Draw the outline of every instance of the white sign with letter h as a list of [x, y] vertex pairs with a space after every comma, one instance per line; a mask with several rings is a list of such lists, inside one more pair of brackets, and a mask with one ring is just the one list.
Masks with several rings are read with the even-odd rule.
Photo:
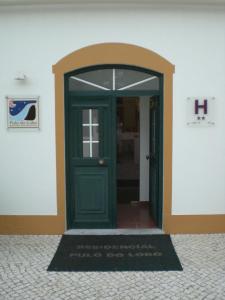
[[198, 126], [196, 127], [214, 126], [215, 124], [215, 97], [188, 97], [187, 100], [187, 125], [190, 126]]

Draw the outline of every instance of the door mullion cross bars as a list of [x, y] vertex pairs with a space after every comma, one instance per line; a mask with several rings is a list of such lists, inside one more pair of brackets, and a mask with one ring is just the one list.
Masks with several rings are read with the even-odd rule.
[[103, 90], [108, 90], [108, 91], [111, 89], [107, 88], [106, 88], [102, 86], [86, 80], [84, 80], [78, 77], [74, 76], [71, 77], [71, 78], [78, 81], [94, 87], [96, 87]]
[[144, 83], [148, 82], [158, 77], [154, 76], [153, 77], [147, 78], [145, 79], [134, 83], [118, 89], [119, 90], [121, 91], [127, 89], [141, 84]]
[[112, 70], [112, 89], [104, 87], [104, 86], [97, 84], [87, 80], [85, 80], [76, 76], [71, 76], [70, 78], [85, 84], [98, 88], [102, 90], [110, 91], [111, 90], [117, 90], [122, 91], [142, 84], [153, 80], [157, 78], [157, 76], [151, 76], [142, 80], [134, 82], [134, 83], [127, 85], [121, 88], [116, 89], [116, 70], [114, 67]]
[[88, 127], [89, 131], [89, 140], [83, 140], [83, 144], [88, 144], [89, 146], [89, 157], [93, 158], [93, 144], [99, 143], [99, 140], [95, 140], [93, 137], [93, 127], [95, 127], [99, 126], [99, 123], [92, 123], [93, 117], [93, 111], [94, 110], [90, 109], [88, 111], [88, 118], [89, 122], [87, 123], [83, 123], [83, 127]]

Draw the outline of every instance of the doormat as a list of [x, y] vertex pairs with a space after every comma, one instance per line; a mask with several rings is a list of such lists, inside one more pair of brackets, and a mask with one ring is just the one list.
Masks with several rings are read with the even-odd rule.
[[57, 250], [47, 270], [50, 271], [112, 271], [181, 271], [183, 270], [172, 243], [171, 239], [169, 235], [63, 235]]

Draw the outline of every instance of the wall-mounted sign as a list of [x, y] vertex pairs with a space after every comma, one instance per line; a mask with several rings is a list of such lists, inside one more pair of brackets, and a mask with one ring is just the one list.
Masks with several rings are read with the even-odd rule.
[[215, 124], [215, 97], [188, 97], [187, 100], [187, 125], [190, 126], [214, 126]]
[[7, 112], [8, 128], [39, 128], [39, 97], [22, 97], [8, 96], [6, 97], [7, 101]]

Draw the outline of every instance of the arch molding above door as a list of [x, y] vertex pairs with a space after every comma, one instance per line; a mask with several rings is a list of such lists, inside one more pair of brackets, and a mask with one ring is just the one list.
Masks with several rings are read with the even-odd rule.
[[161, 73], [173, 74], [175, 69], [174, 65], [164, 58], [158, 54], [148, 49], [134, 45], [121, 43], [103, 43], [101, 44], [97, 44], [85, 47], [75, 51], [59, 60], [53, 67], [53, 73], [58, 74], [64, 74], [71, 71], [82, 68], [90, 66], [100, 65], [107, 64], [115, 64], [128, 65], [146, 68], [147, 69]]

